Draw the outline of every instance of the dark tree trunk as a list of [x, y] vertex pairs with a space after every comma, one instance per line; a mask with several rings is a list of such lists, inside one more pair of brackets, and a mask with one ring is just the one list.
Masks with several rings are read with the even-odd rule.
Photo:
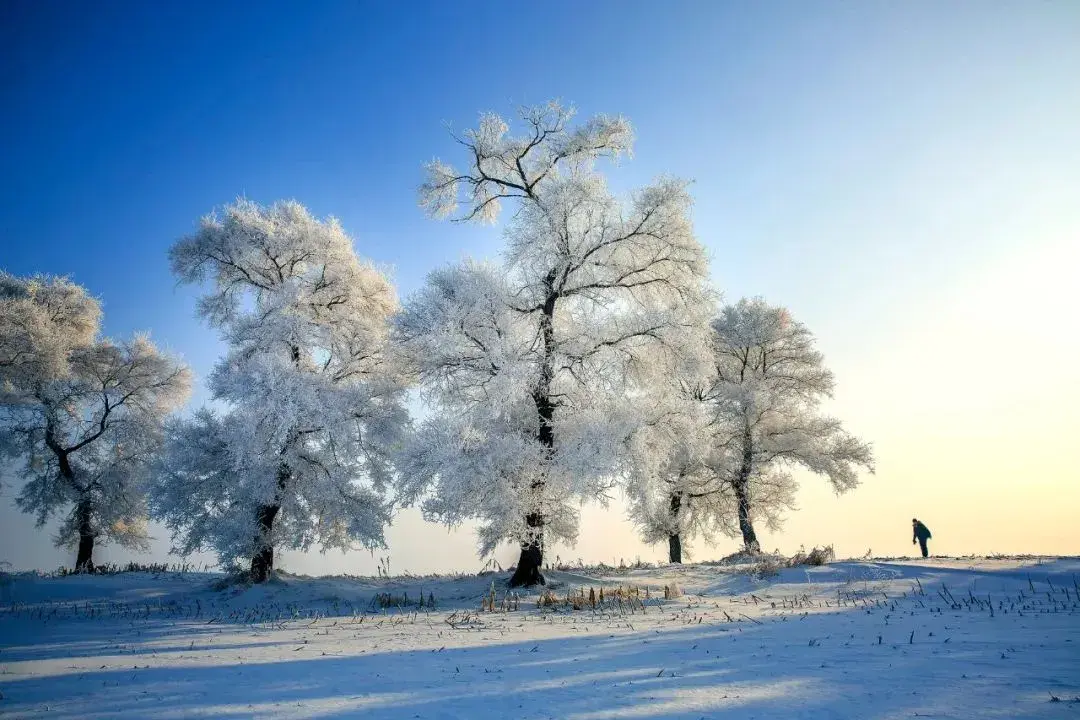
[[76, 562], [75, 567], [76, 572], [93, 572], [94, 568], [94, 564], [92, 558], [95, 540], [95, 535], [88, 527], [85, 532], [80, 527], [80, 535]]
[[[555, 276], [553, 271], [545, 279], [547, 294], [542, 310], [540, 325], [544, 346], [544, 357], [541, 376], [533, 395], [538, 421], [537, 440], [544, 447], [549, 459], [554, 451], [554, 415], [556, 404], [551, 395], [551, 384], [553, 376], [553, 362], [554, 342], [553, 317], [558, 296], [553, 289]], [[509, 582], [510, 587], [524, 587], [545, 584], [545, 579], [541, 572], [543, 557], [545, 520], [541, 506], [525, 517], [529, 537], [521, 545], [521, 552], [517, 566]], [[542, 493], [544, 485], [542, 480], [538, 480], [530, 487], [539, 497]]]
[[279, 505], [264, 505], [259, 508], [257, 516], [258, 528], [258, 534], [256, 538], [256, 550], [252, 558], [250, 572], [251, 580], [256, 583], [261, 583], [268, 580], [273, 571], [274, 549], [271, 534], [273, 523], [280, 509]]
[[682, 547], [680, 534], [677, 533], [669, 535], [669, 563], [682, 564]]
[[75, 568], [75, 572], [92, 572], [94, 568], [92, 557], [96, 536], [93, 527], [93, 508], [86, 489], [79, 484], [69, 458], [70, 450], [62, 447], [55, 437], [52, 422], [48, 421], [46, 427], [45, 443], [57, 457], [59, 472], [71, 488], [79, 492], [82, 498], [76, 505], [75, 514], [79, 539]]
[[526, 587], [546, 584], [546, 580], [540, 570], [542, 563], [542, 546], [536, 541], [521, 544], [521, 552], [516, 569], [509, 581], [509, 587]]
[[749, 423], [744, 429], [742, 463], [734, 486], [738, 507], [738, 518], [740, 530], [744, 541], [744, 549], [748, 552], [756, 553], [760, 552], [760, 545], [750, 518], [751, 511], [748, 484], [754, 468], [754, 445], [752, 432]]
[[76, 508], [76, 516], [78, 524], [79, 541], [75, 568], [76, 572], [93, 572], [94, 566], [92, 557], [96, 537], [92, 523], [92, 507], [89, 501], [83, 499]]
[[[679, 531], [669, 535], [669, 562], [682, 564], [682, 548], [681, 537]], [[669, 508], [672, 521], [677, 521], [682, 504], [682, 495], [679, 493], [673, 493], [670, 497], [670, 503]]]
[[[521, 545], [521, 551], [515, 571], [509, 582], [510, 587], [523, 587], [546, 584], [545, 579], [541, 571], [543, 561], [545, 517], [540, 509], [527, 515], [525, 519], [529, 537]], [[539, 420], [538, 441], [551, 453], [554, 443], [552, 422], [554, 411], [554, 405], [547, 393], [539, 390], [533, 396], [537, 408]], [[536, 481], [530, 488], [539, 496], [543, 490], [543, 481]]]
[[[273, 524], [281, 508], [282, 497], [292, 473], [288, 464], [283, 461], [279, 465], [276, 478], [277, 492], [273, 502], [259, 507], [257, 511], [257, 531], [254, 544], [255, 549], [251, 560], [250, 577], [253, 582], [260, 583], [267, 581], [274, 571], [274, 547], [272, 533]], [[281, 452], [283, 456], [295, 438], [291, 432]], [[298, 356], [298, 350], [293, 348], [294, 362]]]
[[[272, 533], [273, 524], [281, 508], [281, 499], [291, 474], [291, 467], [284, 461], [279, 464], [277, 475], [277, 493], [273, 503], [259, 507], [257, 511], [257, 533], [255, 539], [255, 551], [252, 557], [250, 568], [250, 579], [256, 583], [266, 582], [272, 575], [274, 568], [274, 547]], [[290, 356], [294, 367], [299, 367], [301, 351], [298, 345], [290, 345]], [[297, 436], [294, 432], [290, 432], [280, 454], [285, 455]]]
[[531, 539], [522, 543], [520, 556], [514, 573], [509, 582], [510, 587], [524, 587], [547, 584], [541, 571], [543, 556], [543, 517], [537, 513], [527, 516], [526, 521], [532, 535]]
[[95, 537], [91, 534], [80, 534], [76, 563], [75, 568], [77, 572], [93, 572], [94, 566], [92, 559]]
[[738, 483], [735, 487], [735, 491], [738, 503], [738, 519], [740, 529], [744, 543], [744, 547], [746, 551], [755, 553], [760, 552], [760, 545], [758, 540], [750, 518], [750, 504], [748, 494], [746, 481]]

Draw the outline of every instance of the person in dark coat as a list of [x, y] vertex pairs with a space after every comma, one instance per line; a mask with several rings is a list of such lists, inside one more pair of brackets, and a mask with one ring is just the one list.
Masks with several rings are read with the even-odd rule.
[[913, 526], [913, 545], [917, 542], [920, 546], [921, 551], [924, 558], [928, 557], [928, 551], [927, 542], [931, 537], [931, 533], [925, 524], [917, 519], [913, 518], [912, 522]]

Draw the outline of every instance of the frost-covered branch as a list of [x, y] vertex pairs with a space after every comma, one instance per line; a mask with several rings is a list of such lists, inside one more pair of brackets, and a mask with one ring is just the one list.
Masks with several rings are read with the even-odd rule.
[[453, 525], [467, 518], [480, 518], [483, 552], [503, 541], [520, 542], [523, 553], [512, 583], [542, 582], [538, 567], [546, 541], [573, 541], [577, 531], [577, 501], [603, 498], [622, 473], [623, 451], [636, 418], [627, 391], [672, 351], [688, 328], [704, 328], [710, 300], [705, 288], [706, 259], [689, 220], [690, 200], [684, 183], [664, 178], [622, 202], [611, 194], [592, 161], [628, 152], [632, 135], [627, 121], [602, 116], [573, 127], [571, 111], [555, 103], [520, 112], [525, 132], [515, 137], [501, 117], [483, 115], [479, 127], [456, 139], [465, 149], [469, 168], [461, 173], [438, 161], [428, 166], [428, 179], [421, 188], [421, 202], [433, 216], [450, 216], [463, 203], [462, 219], [494, 220], [501, 202], [513, 199], [516, 211], [504, 230], [506, 243], [502, 265], [488, 266], [467, 262], [431, 273], [426, 286], [408, 301], [398, 325], [399, 338], [436, 413], [413, 437], [402, 471], [404, 501], [421, 503], [427, 516]]
[[120, 343], [98, 338], [99, 306], [83, 289], [64, 279], [35, 277], [26, 280], [3, 274], [0, 279], [0, 376], [2, 412], [0, 416], [0, 455], [21, 461], [25, 480], [16, 501], [22, 511], [34, 514], [40, 526], [59, 513], [64, 519], [56, 540], [61, 545], [78, 545], [77, 569], [90, 569], [95, 542], [111, 540], [137, 549], [146, 546], [146, 486], [162, 445], [162, 425], [167, 416], [187, 401], [192, 377], [186, 365], [159, 350], [145, 335]]
[[519, 108], [519, 119], [526, 129], [523, 135], [510, 135], [510, 126], [502, 117], [491, 113], [482, 114], [477, 128], [454, 138], [465, 149], [469, 162], [467, 171], [460, 172], [439, 160], [433, 160], [426, 166], [427, 178], [420, 188], [420, 203], [432, 217], [444, 218], [453, 216], [460, 205], [465, 205], [465, 212], [456, 219], [492, 222], [498, 217], [502, 199], [535, 199], [545, 183], [556, 178], [561, 169], [582, 165], [604, 156], [615, 158], [630, 151], [633, 139], [631, 127], [625, 119], [598, 116], [572, 130], [568, 126], [575, 111], [554, 101], [545, 105]]
[[792, 507], [796, 485], [787, 470], [797, 466], [826, 477], [838, 494], [858, 486], [860, 469], [873, 473], [874, 461], [870, 446], [845, 432], [838, 420], [820, 415], [818, 408], [822, 399], [831, 396], [835, 378], [825, 366], [809, 329], [792, 319], [785, 308], [770, 306], [758, 297], [725, 307], [713, 324], [715, 335], [714, 365], [716, 373], [715, 401], [729, 460], [721, 469], [722, 478], [733, 490], [738, 502], [737, 524], [730, 523], [728, 532], [741, 534], [747, 549], [758, 549], [753, 520], [762, 518], [769, 527], [779, 527], [783, 511]]
[[198, 232], [177, 242], [169, 253], [174, 271], [184, 282], [207, 282], [209, 291], [200, 299], [200, 313], [221, 332], [230, 349], [208, 379], [213, 396], [228, 409], [219, 416], [207, 410], [169, 427], [169, 460], [162, 465], [153, 510], [173, 530], [178, 552], [213, 549], [227, 566], [250, 559], [253, 578], [264, 580], [273, 568], [274, 548], [381, 546], [390, 510], [387, 492], [393, 476], [393, 456], [408, 420], [403, 404], [408, 376], [390, 341], [390, 319], [398, 307], [393, 287], [383, 272], [356, 257], [352, 242], [335, 219], [318, 220], [297, 202], [282, 202], [266, 208], [243, 199], [204, 219]]

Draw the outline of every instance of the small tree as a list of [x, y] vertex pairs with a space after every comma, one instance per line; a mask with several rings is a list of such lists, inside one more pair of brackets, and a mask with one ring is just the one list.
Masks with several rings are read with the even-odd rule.
[[420, 202], [435, 216], [453, 215], [461, 202], [465, 207], [458, 220], [495, 220], [502, 202], [514, 202], [517, 212], [507, 228], [503, 266], [464, 265], [432, 273], [425, 288], [407, 303], [400, 325], [402, 339], [436, 412], [420, 429], [403, 469], [403, 497], [410, 502], [434, 487], [423, 507], [428, 516], [451, 524], [470, 517], [482, 519], [481, 550], [487, 552], [504, 539], [520, 544], [521, 552], [511, 586], [543, 583], [540, 570], [545, 543], [555, 539], [573, 541], [577, 532], [576, 500], [602, 496], [620, 470], [620, 452], [631, 428], [624, 397], [638, 375], [652, 370], [672, 339], [693, 325], [692, 310], [699, 307], [706, 262], [689, 220], [690, 199], [682, 182], [665, 179], [635, 194], [629, 204], [617, 202], [593, 167], [594, 160], [628, 152], [632, 133], [626, 120], [600, 116], [571, 130], [572, 111], [553, 103], [520, 112], [526, 133], [513, 137], [502, 118], [484, 114], [478, 128], [457, 139], [466, 148], [469, 168], [461, 173], [438, 161], [430, 163]]
[[858, 468], [874, 471], [871, 447], [844, 431], [839, 420], [820, 414], [820, 402], [832, 394], [834, 379], [814, 345], [814, 337], [804, 325], [793, 320], [786, 309], [769, 305], [758, 297], [725, 307], [714, 323], [715, 383], [709, 394], [715, 399], [719, 431], [715, 439], [717, 487], [732, 494], [737, 511], [726, 520], [727, 533], [741, 537], [747, 551], [761, 551], [753, 522], [761, 519], [770, 527], [778, 527], [783, 511], [792, 507], [796, 485], [789, 471], [796, 466], [826, 477], [838, 494], [858, 486]]
[[716, 437], [720, 430], [713, 393], [715, 384], [711, 359], [703, 349], [693, 348], [696, 352], [686, 355], [659, 375], [640, 401], [640, 420], [631, 440], [626, 490], [629, 503], [629, 518], [640, 529], [643, 541], [651, 544], [667, 542], [670, 563], [681, 563], [691, 538], [699, 536], [710, 539], [735, 509], [730, 490], [720, 479], [716, 469], [724, 460], [724, 450], [716, 447]]
[[37, 277], [26, 279], [0, 272], [0, 438], [0, 455], [23, 461], [22, 474], [29, 479], [16, 499], [20, 510], [37, 515], [38, 525], [69, 508], [55, 541], [61, 546], [77, 545], [76, 570], [92, 570], [95, 543], [108, 540], [137, 549], [146, 548], [146, 482], [162, 443], [163, 418], [183, 404], [190, 392], [190, 371], [181, 362], [161, 352], [143, 335], [122, 344], [99, 338], [100, 306], [84, 289], [63, 278]]
[[200, 300], [199, 313], [221, 332], [230, 349], [211, 374], [209, 387], [222, 412], [205, 409], [169, 427], [169, 452], [154, 493], [154, 512], [172, 529], [181, 553], [212, 547], [228, 567], [249, 559], [252, 580], [265, 581], [273, 570], [275, 546], [303, 549], [313, 546], [347, 548], [357, 541], [367, 547], [381, 547], [390, 509], [385, 493], [392, 476], [391, 458], [406, 422], [403, 378], [389, 350], [389, 320], [398, 308], [393, 286], [382, 272], [357, 258], [351, 241], [336, 220], [317, 221], [296, 201], [265, 207], [243, 200], [204, 220], [198, 232], [177, 242], [169, 252], [173, 270], [183, 282], [212, 281], [212, 289]]

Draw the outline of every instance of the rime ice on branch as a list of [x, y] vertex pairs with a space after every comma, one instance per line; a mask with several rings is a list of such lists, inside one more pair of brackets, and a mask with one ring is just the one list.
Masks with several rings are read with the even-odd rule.
[[[660, 377], [646, 389], [639, 401], [638, 423], [629, 446], [626, 485], [630, 519], [641, 531], [642, 539], [649, 544], [668, 543], [669, 562], [681, 563], [692, 539], [699, 536], [709, 539], [723, 530], [725, 519], [734, 515], [735, 507], [731, 493], [718, 476], [717, 469], [725, 459], [724, 447], [718, 447], [717, 439], [722, 430], [715, 403], [715, 378], [710, 345], [705, 341], [683, 349]], [[708, 331], [707, 323], [702, 324], [703, 333]]]
[[272, 573], [275, 547], [381, 547], [390, 509], [386, 494], [392, 478], [392, 457], [408, 418], [403, 406], [404, 380], [389, 343], [389, 318], [398, 310], [394, 289], [384, 273], [357, 258], [351, 241], [336, 220], [319, 221], [297, 202], [282, 202], [266, 208], [244, 199], [203, 220], [198, 232], [175, 243], [170, 253], [173, 270], [184, 283], [210, 282], [210, 289], [199, 301], [199, 313], [221, 333], [229, 348], [210, 376], [210, 389], [225, 411], [205, 409], [169, 427], [169, 451], [155, 494], [154, 512], [173, 530], [180, 553], [213, 548], [227, 566], [249, 560], [252, 579], [262, 582]]
[[[746, 551], [761, 551], [754, 524], [762, 520], [770, 529], [779, 527], [783, 511], [792, 508], [796, 486], [790, 470], [799, 467], [827, 478], [838, 494], [856, 487], [860, 468], [873, 472], [872, 448], [844, 430], [839, 420], [821, 414], [820, 402], [832, 393], [835, 381], [806, 326], [792, 319], [786, 309], [769, 305], [759, 297], [726, 306], [712, 324], [712, 368], [706, 376], [676, 377], [690, 392], [668, 393], [666, 404], [674, 417], [695, 417], [701, 403], [708, 408], [709, 424], [690, 423], [686, 432], [673, 437], [668, 428], [645, 427], [637, 441], [668, 448], [667, 465], [656, 468], [643, 462], [631, 485], [632, 517], [648, 540], [659, 541], [664, 533], [710, 536], [714, 529], [743, 540]], [[683, 447], [694, 430], [710, 436], [708, 452]], [[700, 464], [687, 466], [681, 458], [698, 459]]]
[[786, 309], [769, 305], [758, 297], [726, 307], [713, 323], [717, 378], [717, 408], [727, 430], [722, 442], [728, 450], [727, 461], [721, 468], [721, 480], [731, 489], [737, 504], [737, 527], [747, 550], [760, 550], [752, 521], [762, 519], [770, 527], [778, 527], [783, 510], [791, 507], [795, 484], [788, 470], [798, 466], [827, 478], [837, 494], [857, 487], [860, 467], [873, 473], [874, 463], [870, 446], [845, 431], [839, 420], [820, 413], [820, 401], [831, 396], [835, 384], [834, 375], [823, 365], [823, 356], [816, 349], [813, 335], [803, 324], [793, 320]]
[[163, 440], [161, 427], [166, 416], [185, 402], [190, 390], [190, 371], [180, 361], [159, 351], [144, 335], [119, 343], [99, 337], [101, 305], [82, 288], [64, 278], [36, 277], [25, 279], [0, 272], [0, 456], [23, 461], [21, 474], [28, 480], [16, 498], [19, 509], [36, 515], [39, 526], [56, 514], [64, 514], [56, 544], [77, 547], [76, 570], [92, 570], [94, 545], [107, 540], [140, 550], [146, 546], [146, 485]]
[[609, 192], [593, 161], [629, 153], [632, 134], [627, 120], [601, 116], [572, 127], [573, 110], [554, 103], [520, 111], [523, 134], [513, 136], [502, 118], [483, 114], [478, 128], [456, 138], [465, 151], [467, 166], [461, 172], [438, 160], [430, 163], [419, 201], [433, 216], [494, 222], [503, 203], [511, 203], [515, 212], [506, 227], [502, 261], [497, 267], [468, 262], [431, 273], [426, 286], [407, 302], [399, 326], [400, 338], [417, 371], [434, 412], [415, 435], [402, 466], [404, 500], [420, 501], [427, 517], [454, 525], [470, 517], [481, 520], [480, 549], [485, 554], [505, 540], [520, 544], [521, 552], [512, 586], [543, 583], [540, 571], [545, 542], [576, 539], [579, 501], [603, 496], [622, 472], [623, 450], [634, 422], [633, 390], [659, 368], [683, 335], [699, 331], [707, 261], [690, 225], [690, 198], [683, 182], [663, 178], [621, 202]]

